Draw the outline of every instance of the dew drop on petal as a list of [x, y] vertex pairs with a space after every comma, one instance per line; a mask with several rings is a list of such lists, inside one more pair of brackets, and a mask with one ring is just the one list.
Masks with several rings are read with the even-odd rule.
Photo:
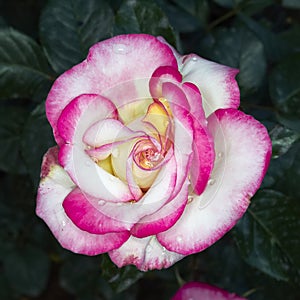
[[163, 256], [166, 255], [166, 248], [164, 246], [162, 249], [162, 254]]
[[183, 242], [182, 241], [182, 237], [181, 236], [177, 236], [176, 241], [179, 243]]
[[214, 185], [215, 183], [215, 179], [212, 179], [208, 180], [208, 185]]
[[224, 154], [223, 152], [219, 152], [217, 155], [217, 156], [219, 159], [223, 158]]
[[194, 197], [192, 196], [188, 196], [188, 199], [187, 204], [191, 203], [194, 199]]
[[[66, 225], [66, 221], [63, 220], [62, 223], [62, 227], [65, 227]], [[63, 229], [62, 228], [62, 230], [63, 230]]]
[[85, 161], [85, 165], [88, 167], [91, 167], [92, 165], [92, 161], [88, 159]]
[[105, 201], [103, 200], [99, 200], [98, 203], [98, 205], [103, 206], [105, 203]]
[[193, 56], [192, 59], [192, 61], [197, 61], [198, 60], [196, 56]]
[[120, 54], [126, 54], [130, 52], [130, 48], [127, 46], [123, 44], [118, 44], [114, 45], [113, 49], [115, 53]]
[[152, 247], [153, 246], [149, 245], [147, 246], [145, 251], [147, 252], [145, 253], [150, 253], [152, 251]]

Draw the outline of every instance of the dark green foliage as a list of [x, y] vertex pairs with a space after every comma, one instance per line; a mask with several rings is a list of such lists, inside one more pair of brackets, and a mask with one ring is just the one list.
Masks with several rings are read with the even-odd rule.
[[[157, 0], [153, 1], [137, 0], [92, 0], [0, 1], [0, 239], [0, 299], [11, 300], [29, 299], [86, 300], [109, 300], [170, 299], [183, 281], [200, 281], [209, 283], [246, 297], [251, 300], [291, 300], [300, 299], [300, 202], [300, 45], [299, 0], [266, 1], [238, 0]], [[58, 75], [85, 59], [89, 48], [95, 43], [111, 36], [124, 33], [147, 33], [161, 36], [183, 53], [194, 52], [206, 58], [240, 69], [237, 77], [241, 90], [241, 109], [254, 116], [268, 128], [273, 144], [273, 152], [270, 165], [259, 192], [253, 197], [248, 211], [233, 230], [211, 247], [201, 253], [189, 256], [166, 270], [143, 273], [132, 266], [119, 269], [112, 263], [107, 255], [88, 257], [74, 254], [62, 248], [53, 237], [46, 225], [35, 214], [35, 200], [42, 157], [49, 147], [55, 145], [51, 128], [45, 116], [44, 102], [51, 85]]]

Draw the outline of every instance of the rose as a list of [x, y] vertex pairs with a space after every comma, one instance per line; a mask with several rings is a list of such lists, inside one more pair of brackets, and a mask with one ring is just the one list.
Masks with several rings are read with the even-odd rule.
[[176, 293], [172, 298], [171, 300], [226, 300], [245, 300], [245, 299], [221, 289], [210, 285], [205, 283], [195, 282], [191, 282], [184, 284]]
[[237, 70], [208, 61], [194, 54], [181, 56], [161, 38], [140, 34], [118, 36], [96, 44], [90, 49], [87, 59], [58, 77], [50, 91], [46, 101], [46, 113], [53, 130], [58, 146], [50, 149], [44, 157], [37, 200], [37, 213], [48, 225], [62, 246], [77, 253], [92, 255], [108, 252], [112, 261], [120, 267], [132, 263], [142, 270], [168, 267], [185, 256], [203, 250], [215, 242], [231, 229], [246, 210], [253, 195], [259, 187], [270, 159], [271, 145], [266, 129], [255, 119], [237, 110], [239, 103], [239, 90], [235, 78]]

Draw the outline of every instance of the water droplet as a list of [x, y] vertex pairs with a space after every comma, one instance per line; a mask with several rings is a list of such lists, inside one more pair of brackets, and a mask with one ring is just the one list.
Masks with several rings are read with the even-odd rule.
[[187, 204], [191, 203], [194, 199], [194, 197], [192, 196], [188, 196], [188, 199]]
[[192, 59], [192, 61], [197, 61], [199, 59], [195, 56], [193, 56]]
[[117, 157], [119, 156], [119, 149], [115, 148], [112, 152], [112, 156]]
[[211, 179], [209, 180], [208, 181], [209, 186], [210, 185], [214, 185], [215, 183], [215, 179]]
[[164, 246], [162, 249], [162, 254], [163, 256], [166, 255], [166, 248]]
[[146, 248], [146, 253], [150, 253], [152, 250], [152, 246], [150, 245], [149, 244]]
[[88, 167], [91, 167], [93, 163], [92, 164], [92, 160], [88, 159], [85, 161], [85, 165]]
[[223, 152], [219, 152], [217, 155], [218, 158], [223, 158], [224, 154]]
[[118, 45], [114, 45], [113, 49], [115, 53], [120, 54], [126, 54], [130, 52], [130, 48], [127, 46], [123, 44], [116, 44]]
[[103, 206], [105, 203], [105, 201], [103, 200], [99, 200], [98, 203], [98, 205]]
[[63, 219], [62, 223], [62, 227], [65, 227], [66, 225], [66, 223]]
[[182, 237], [181, 236], [177, 236], [176, 241], [180, 243], [182, 242]]

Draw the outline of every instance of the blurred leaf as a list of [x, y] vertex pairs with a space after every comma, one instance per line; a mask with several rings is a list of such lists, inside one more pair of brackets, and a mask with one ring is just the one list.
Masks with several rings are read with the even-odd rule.
[[248, 14], [252, 14], [260, 10], [273, 3], [275, 1], [273, 0], [214, 0], [217, 4], [223, 7], [229, 8], [233, 8], [238, 11], [242, 10], [244, 12]]
[[184, 1], [178, 0], [174, 0], [178, 7], [187, 12], [192, 16], [196, 17], [203, 26], [206, 22], [208, 18], [209, 12], [209, 6], [207, 1], [205, 0], [187, 0], [183, 2]]
[[283, 6], [288, 8], [295, 9], [300, 9], [300, 4], [299, 0], [283, 0], [282, 3]]
[[48, 4], [45, 8], [41, 16], [40, 23], [40, 32], [41, 40], [53, 69], [59, 74], [77, 64], [86, 58], [89, 49], [93, 44], [110, 36], [112, 31], [113, 17], [113, 12], [109, 5], [103, 0], [92, 0], [88, 1], [80, 0], [68, 0], [64, 1], [56, 0], [50, 0]]
[[[297, 154], [300, 150], [300, 143], [296, 142], [295, 142], [286, 153], [282, 155], [277, 158], [271, 160], [269, 167], [262, 184], [262, 187], [265, 188], [277, 187], [278, 185], [282, 180], [282, 179], [286, 177], [289, 171], [296, 161]], [[297, 180], [297, 178], [294, 179]]]
[[39, 181], [39, 177], [41, 166], [43, 156], [49, 148], [55, 145], [51, 128], [46, 118], [45, 112], [44, 103], [42, 103], [36, 107], [36, 108], [30, 115], [25, 124], [24, 127], [21, 143], [22, 154], [30, 176], [34, 183], [35, 187], [37, 187]]
[[15, 298], [14, 297], [13, 295], [14, 293], [12, 289], [9, 285], [9, 283], [7, 279], [2, 272], [1, 274], [0, 272], [0, 299], [10, 300]]
[[278, 192], [270, 190], [263, 190], [258, 193], [252, 201], [251, 205], [244, 216], [238, 223], [234, 230], [237, 244], [246, 262], [278, 280], [289, 280], [300, 283], [300, 242], [299, 238], [300, 224], [300, 208], [299, 203]]
[[24, 125], [28, 116], [28, 112], [21, 107], [17, 106], [18, 107], [0, 105], [0, 145], [1, 143], [0, 152], [0, 170], [13, 173], [23, 174], [27, 172], [25, 165], [21, 156], [21, 137], [23, 130]]
[[265, 75], [266, 67], [263, 45], [251, 32], [244, 27], [237, 28], [233, 27], [228, 29], [224, 28], [217, 29], [210, 37], [210, 39], [203, 39], [200, 48], [201, 54], [209, 58], [222, 64], [237, 68], [241, 71], [240, 72], [237, 77], [241, 90], [242, 97], [250, 94], [258, 90], [262, 83]]
[[138, 270], [136, 267], [132, 266], [127, 266], [120, 269], [115, 266], [106, 255], [102, 255], [101, 270], [102, 268], [102, 276], [110, 283], [113, 288], [117, 293], [121, 293], [127, 289], [137, 281], [143, 277], [144, 273]]
[[296, 54], [282, 61], [273, 69], [271, 74], [269, 78], [269, 85], [270, 95], [273, 102], [278, 111], [284, 115], [299, 117], [300, 113], [300, 54]]
[[289, 53], [290, 49], [280, 36], [275, 34], [267, 28], [262, 25], [258, 22], [244, 14], [240, 13], [239, 17], [242, 21], [261, 41], [263, 43], [267, 58], [272, 62], [277, 61]]
[[295, 53], [300, 52], [300, 24], [297, 24], [285, 31], [280, 34], [279, 35], [284, 45], [288, 48], [290, 53]]
[[33, 40], [27, 36], [20, 33], [12, 29], [8, 28], [4, 29], [0, 29], [0, 98], [32, 97], [37, 100], [39, 100], [45, 96], [51, 83], [51, 77], [49, 74], [49, 69], [46, 57], [44, 55], [39, 45]]
[[277, 158], [287, 152], [295, 141], [300, 138], [300, 133], [298, 133], [292, 130], [279, 125], [278, 125], [274, 127], [270, 133], [270, 135], [272, 142], [272, 149], [273, 147], [272, 154], [273, 158]]
[[49, 274], [49, 268], [50, 266], [48, 256], [44, 252], [37, 248], [28, 245], [21, 248], [16, 249], [8, 254], [7, 255], [5, 261], [3, 262], [4, 266], [4, 271], [7, 278], [10, 284], [14, 289], [20, 293], [25, 294], [31, 296], [37, 296], [43, 291], [46, 286], [48, 280]]
[[176, 37], [174, 32], [169, 23], [168, 19], [162, 10], [153, 2], [142, 0], [139, 1], [135, 0], [126, 0], [121, 6], [116, 15], [115, 19], [115, 23], [114, 34], [135, 33], [145, 33], [150, 34], [156, 36], [163, 36], [170, 43], [175, 46], [176, 44]]
[[59, 276], [60, 280], [60, 284], [64, 289], [73, 294], [77, 296], [77, 299], [83, 300], [98, 299], [102, 295], [109, 300], [112, 296], [112, 292], [109, 286], [100, 276], [100, 261], [99, 257], [90, 257], [74, 255], [71, 255], [64, 263], [61, 268]]
[[166, 0], [156, 0], [156, 2], [163, 11], [164, 11], [168, 18], [171, 25], [176, 31], [181, 32], [190, 32], [194, 31], [202, 25], [203, 26], [206, 21], [207, 15], [207, 13], [203, 14], [204, 19], [197, 18], [196, 16], [192, 15], [188, 12], [180, 7]]

